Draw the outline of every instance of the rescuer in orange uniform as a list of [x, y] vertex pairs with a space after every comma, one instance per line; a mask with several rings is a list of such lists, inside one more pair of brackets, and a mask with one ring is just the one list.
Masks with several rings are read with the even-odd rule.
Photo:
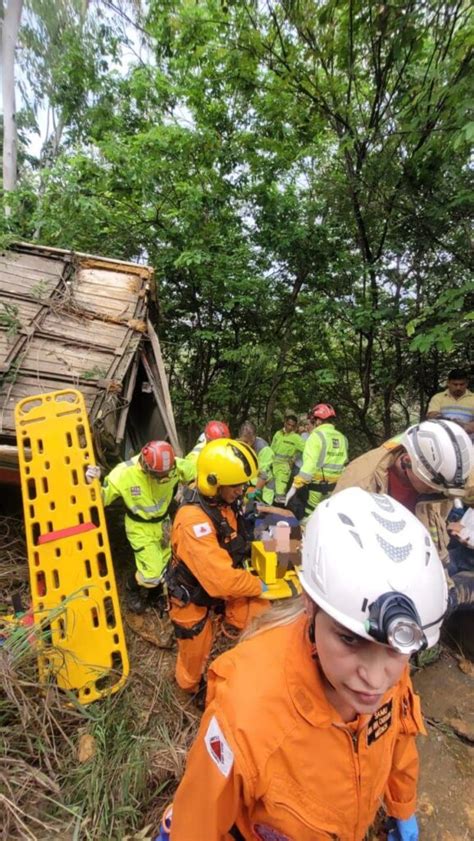
[[250, 553], [243, 518], [240, 513], [240, 502], [246, 485], [257, 476], [258, 467], [255, 452], [244, 443], [227, 438], [222, 438], [208, 443], [197, 457], [197, 489], [186, 498], [176, 514], [172, 530], [172, 559], [167, 575], [171, 619], [174, 626], [178, 644], [176, 679], [182, 689], [193, 693], [200, 688], [213, 640], [213, 613], [224, 613], [227, 623], [239, 629], [244, 628], [250, 619], [267, 609], [268, 602], [258, 598], [267, 587], [244, 567]]
[[442, 565], [427, 531], [414, 515], [390, 497], [350, 488], [321, 503], [307, 523], [300, 576], [305, 595], [290, 606], [283, 604], [261, 616], [259, 630], [244, 633], [244, 641], [217, 659], [209, 671], [207, 706], [180, 785], [159, 837], [178, 841], [320, 841], [362, 841], [382, 802], [390, 816], [388, 841], [418, 841], [419, 833], [415, 814], [418, 761], [414, 735], [424, 732], [418, 697], [414, 695], [407, 665], [411, 653], [436, 644], [447, 603], [447, 589]]

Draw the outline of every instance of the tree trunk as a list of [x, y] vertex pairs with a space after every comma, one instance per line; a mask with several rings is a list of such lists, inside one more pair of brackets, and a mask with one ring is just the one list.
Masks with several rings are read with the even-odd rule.
[[[15, 189], [17, 177], [17, 135], [15, 101], [15, 52], [22, 10], [23, 0], [9, 0], [4, 10], [4, 17], [2, 31], [2, 87], [4, 118], [3, 176], [3, 192], [10, 192]], [[5, 211], [9, 216], [9, 208]]]

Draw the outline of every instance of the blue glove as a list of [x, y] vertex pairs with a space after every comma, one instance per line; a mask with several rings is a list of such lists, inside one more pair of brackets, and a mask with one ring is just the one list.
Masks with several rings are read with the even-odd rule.
[[160, 831], [159, 835], [155, 837], [154, 841], [169, 841], [170, 837], [172, 816], [172, 812], [173, 804], [170, 804], [165, 810], [162, 820]]
[[387, 841], [418, 841], [419, 837], [419, 831], [416, 816], [413, 815], [409, 818], [404, 820], [398, 819], [391, 819], [395, 825], [395, 828], [390, 830], [388, 834]]
[[262, 586], [261, 592], [263, 593], [268, 591], [268, 585], [261, 581], [261, 588]]
[[261, 489], [256, 489], [247, 493], [247, 498], [249, 501], [252, 500], [258, 501], [262, 499], [262, 493]]

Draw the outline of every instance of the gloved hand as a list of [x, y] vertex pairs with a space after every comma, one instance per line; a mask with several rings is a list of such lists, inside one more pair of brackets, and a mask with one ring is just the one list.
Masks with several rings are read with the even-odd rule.
[[391, 829], [388, 834], [387, 841], [418, 841], [419, 837], [419, 830], [416, 815], [413, 815], [409, 818], [404, 820], [400, 819], [390, 819], [395, 823], [395, 828]]
[[166, 809], [163, 816], [159, 835], [153, 841], [169, 841], [171, 829], [172, 816], [173, 804], [170, 804]]
[[287, 506], [289, 502], [295, 494], [297, 492], [297, 488], [293, 485], [292, 486], [286, 495], [285, 500], [285, 507]]
[[96, 479], [100, 480], [101, 476], [101, 470], [100, 466], [88, 465], [86, 469], [85, 476], [86, 481], [89, 485]]
[[261, 580], [261, 586], [262, 588], [261, 592], [263, 593], [268, 592], [268, 585], [262, 581]]
[[250, 502], [251, 500], [260, 501], [262, 498], [262, 490], [260, 489], [255, 489], [247, 493], [247, 498]]

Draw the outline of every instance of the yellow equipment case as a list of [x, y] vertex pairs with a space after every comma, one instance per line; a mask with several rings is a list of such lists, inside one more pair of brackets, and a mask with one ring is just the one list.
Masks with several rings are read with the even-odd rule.
[[[290, 512], [276, 507], [257, 504], [257, 516], [254, 532], [255, 539], [251, 544], [250, 566], [268, 587], [267, 591], [263, 593], [262, 597], [271, 600], [284, 599], [299, 595], [302, 591], [296, 569], [301, 565], [301, 543], [302, 537], [300, 525]], [[289, 540], [287, 540], [286, 551], [281, 551], [276, 536], [275, 526], [282, 522], [287, 524]]]

